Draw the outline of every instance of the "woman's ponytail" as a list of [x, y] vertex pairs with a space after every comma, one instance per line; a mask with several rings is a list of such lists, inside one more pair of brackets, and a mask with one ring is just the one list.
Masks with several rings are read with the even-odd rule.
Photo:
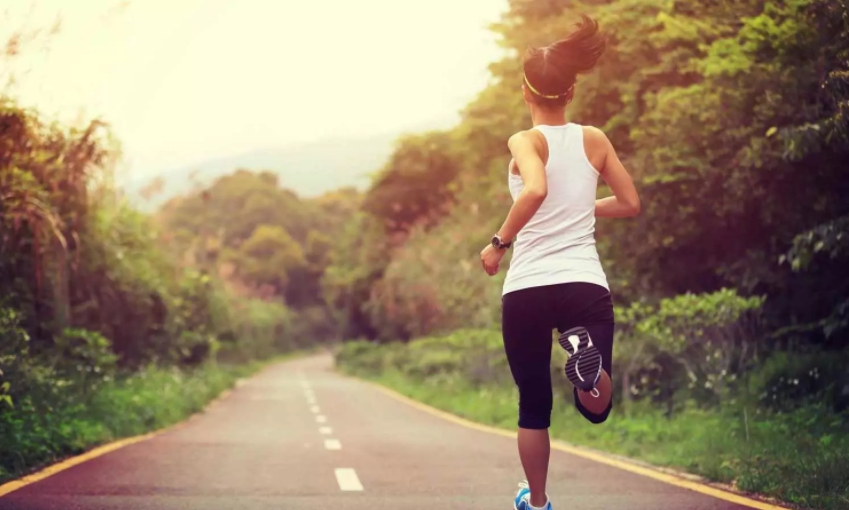
[[597, 21], [586, 15], [581, 15], [582, 19], [575, 30], [563, 39], [543, 48], [532, 48], [526, 53], [524, 61], [525, 83], [541, 105], [548, 106], [564, 106], [570, 96], [578, 74], [584, 74], [594, 69], [607, 47], [607, 40], [601, 32]]

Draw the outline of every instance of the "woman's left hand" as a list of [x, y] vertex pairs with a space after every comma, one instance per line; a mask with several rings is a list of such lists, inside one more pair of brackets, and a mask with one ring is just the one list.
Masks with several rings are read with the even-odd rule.
[[507, 250], [500, 249], [496, 249], [493, 245], [489, 244], [482, 251], [480, 255], [482, 264], [485, 271], [491, 276], [493, 276], [498, 273], [500, 262]]

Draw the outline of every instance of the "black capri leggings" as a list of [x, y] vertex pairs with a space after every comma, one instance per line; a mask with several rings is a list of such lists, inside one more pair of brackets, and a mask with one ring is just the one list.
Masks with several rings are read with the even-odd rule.
[[[529, 429], [547, 429], [550, 425], [553, 400], [551, 376], [552, 330], [556, 328], [560, 332], [579, 326], [586, 328], [602, 357], [602, 366], [612, 379], [612, 356], [614, 325], [614, 316], [611, 296], [608, 290], [596, 284], [577, 282], [529, 288], [507, 293], [502, 297], [502, 331], [505, 350], [512, 375], [519, 391], [519, 427]], [[580, 413], [592, 423], [602, 423], [607, 419], [613, 403], [601, 414], [590, 413], [580, 402], [577, 396], [577, 389], [573, 389], [573, 400]]]

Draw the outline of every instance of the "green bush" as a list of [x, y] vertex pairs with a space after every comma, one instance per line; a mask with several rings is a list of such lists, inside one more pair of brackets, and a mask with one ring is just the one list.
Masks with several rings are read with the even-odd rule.
[[617, 327], [614, 348], [614, 360], [624, 399], [637, 399], [647, 397], [665, 403], [670, 413], [677, 404], [676, 400], [694, 399], [701, 405], [720, 405], [732, 392], [740, 377], [759, 360], [758, 353], [764, 350], [761, 344], [760, 310], [765, 300], [761, 297], [741, 297], [732, 289], [724, 289], [718, 292], [698, 295], [690, 293], [661, 300], [656, 306], [636, 301], [626, 308], [616, 308]]
[[[345, 368], [345, 370], [354, 375], [370, 375], [382, 373], [386, 366], [384, 355], [387, 349], [375, 343], [361, 339], [343, 343], [336, 353], [335, 358], [337, 365]], [[390, 357], [390, 362], [402, 364], [400, 360]]]
[[66, 329], [63, 334], [55, 338], [54, 347], [45, 356], [48, 360], [48, 365], [52, 367], [57, 378], [56, 382], [76, 387], [82, 394], [86, 395], [97, 390], [99, 386], [114, 379], [117, 369], [117, 357], [111, 349], [111, 342], [100, 334], [80, 329]]
[[844, 351], [830, 352], [812, 352], [806, 353], [779, 351], [771, 353], [761, 366], [750, 375], [751, 390], [765, 406], [780, 411], [791, 411], [817, 402], [830, 407], [835, 413], [849, 409], [849, 376], [849, 352]]
[[18, 390], [17, 386], [13, 388], [12, 384], [23, 379], [29, 364], [28, 349], [29, 335], [21, 326], [21, 314], [14, 309], [6, 306], [0, 302], [0, 347], [0, 411], [6, 406], [13, 407], [13, 391]]
[[232, 315], [226, 331], [221, 337], [220, 350], [216, 356], [220, 360], [235, 363], [263, 359], [275, 353], [289, 352], [297, 347], [291, 335], [292, 324], [294, 319], [292, 311], [280, 303], [266, 301], [258, 299], [232, 299]]

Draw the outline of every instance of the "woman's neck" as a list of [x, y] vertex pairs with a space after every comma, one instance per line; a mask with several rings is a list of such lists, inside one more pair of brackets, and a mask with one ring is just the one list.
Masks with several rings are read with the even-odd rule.
[[550, 110], [532, 107], [531, 112], [532, 121], [534, 126], [543, 125], [548, 125], [555, 126], [568, 124], [565, 117], [565, 109], [554, 110]]

